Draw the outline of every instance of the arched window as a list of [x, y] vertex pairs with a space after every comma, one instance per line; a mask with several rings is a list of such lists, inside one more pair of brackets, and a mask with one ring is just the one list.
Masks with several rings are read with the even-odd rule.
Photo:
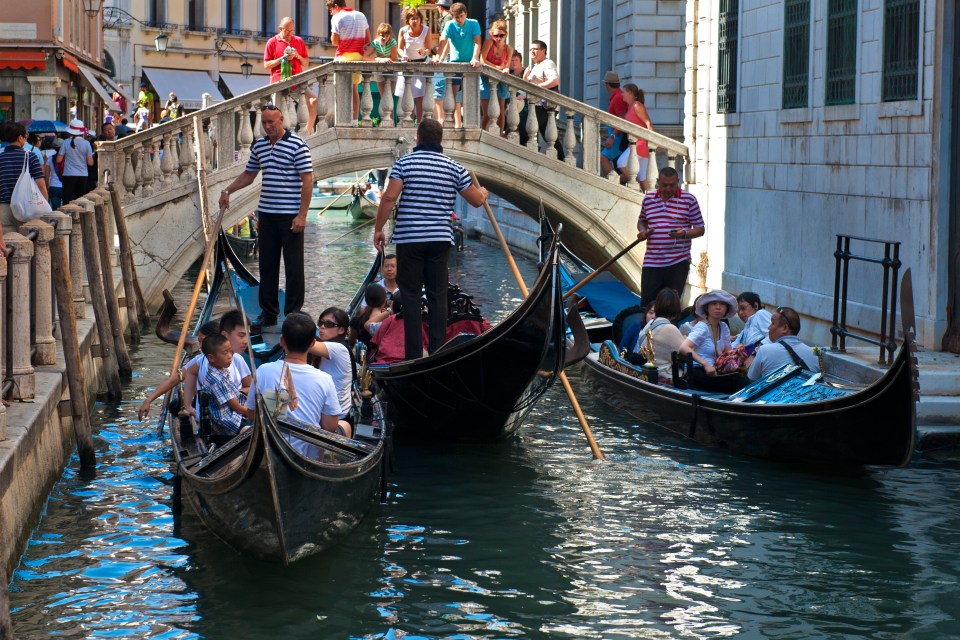
[[115, 63], [112, 57], [108, 52], [104, 51], [104, 66], [108, 71], [109, 76], [112, 78], [116, 78], [116, 68]]

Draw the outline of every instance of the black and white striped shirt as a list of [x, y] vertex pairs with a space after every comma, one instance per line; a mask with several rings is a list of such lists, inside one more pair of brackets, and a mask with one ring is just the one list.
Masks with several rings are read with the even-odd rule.
[[254, 142], [245, 170], [252, 172], [262, 171], [261, 193], [258, 208], [260, 213], [297, 215], [300, 211], [302, 182], [301, 174], [312, 173], [312, 163], [308, 147], [302, 139], [288, 131], [273, 145], [266, 136]]
[[421, 242], [452, 242], [451, 218], [454, 208], [457, 194], [472, 185], [471, 179], [464, 167], [442, 153], [433, 151], [419, 150], [401, 157], [392, 168], [391, 177], [403, 181], [403, 189], [397, 206], [398, 212], [392, 240], [394, 244]]

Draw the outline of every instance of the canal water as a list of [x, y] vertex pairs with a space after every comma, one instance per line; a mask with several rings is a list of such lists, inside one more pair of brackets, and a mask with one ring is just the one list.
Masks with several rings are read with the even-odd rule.
[[[75, 460], [54, 489], [11, 585], [12, 618], [18, 638], [518, 638], [960, 638], [960, 475], [956, 464], [921, 460], [904, 469], [868, 469], [843, 473], [770, 464], [704, 448], [614, 411], [571, 370], [570, 377], [607, 461], [594, 462], [559, 384], [541, 400], [516, 440], [485, 447], [400, 446], [388, 503], [375, 505], [350, 538], [330, 551], [284, 568], [241, 557], [206, 532], [189, 509], [177, 524], [170, 513], [171, 477], [168, 441], [155, 435], [155, 418], [139, 423], [135, 412], [143, 395], [166, 376], [174, 348], [151, 337], [132, 352], [137, 372], [120, 405], [96, 404], [94, 415], [99, 467], [95, 478], [79, 477]], [[368, 227], [332, 246], [323, 246], [351, 227], [345, 215], [330, 213], [308, 228], [309, 312], [348, 301], [371, 256]], [[453, 277], [467, 286], [489, 317], [499, 318], [519, 303], [518, 291], [499, 251], [469, 239], [465, 251], [452, 259]], [[185, 279], [176, 295], [185, 301], [192, 282]], [[533, 264], [521, 262], [528, 281], [533, 280]]]

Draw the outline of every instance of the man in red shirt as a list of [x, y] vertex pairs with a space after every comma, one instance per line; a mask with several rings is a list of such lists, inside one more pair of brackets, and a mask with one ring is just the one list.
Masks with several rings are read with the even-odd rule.
[[[607, 112], [623, 119], [628, 109], [622, 95], [619, 76], [616, 71], [611, 70], [606, 72], [603, 79], [604, 86], [610, 96]], [[608, 127], [608, 135], [602, 143], [601, 160], [602, 175], [606, 176], [614, 171], [614, 165], [623, 150], [621, 143], [623, 134], [615, 132], [612, 128]]]
[[[292, 18], [286, 16], [280, 21], [278, 34], [270, 39], [265, 47], [264, 60], [264, 68], [271, 72], [270, 83], [281, 81], [281, 66], [285, 59], [290, 62], [292, 75], [297, 75], [310, 66], [307, 48], [303, 40], [294, 34], [295, 24]], [[308, 116], [306, 127], [307, 134], [313, 133], [316, 119], [316, 108], [317, 96], [307, 89], [304, 93], [304, 98], [307, 102]], [[288, 47], [293, 48], [294, 52], [286, 53]]]
[[[363, 53], [367, 46], [372, 40], [368, 22], [364, 14], [347, 7], [344, 0], [327, 0], [326, 5], [331, 16], [331, 43], [337, 46], [334, 61], [363, 61]], [[355, 124], [358, 118], [360, 100], [357, 88], [361, 80], [361, 73], [352, 73], [352, 82], [354, 91], [353, 100], [353, 120]]]

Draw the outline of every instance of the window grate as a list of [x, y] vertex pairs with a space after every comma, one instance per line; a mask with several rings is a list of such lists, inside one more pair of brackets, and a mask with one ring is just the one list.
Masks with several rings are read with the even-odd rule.
[[885, 0], [884, 17], [884, 36], [882, 94], [882, 101], [910, 100], [918, 98], [919, 34], [919, 0]]
[[738, 0], [720, 0], [719, 30], [718, 37], [718, 82], [717, 113], [737, 113], [737, 60], [738, 38]]
[[829, 0], [827, 22], [827, 33], [826, 93], [825, 105], [839, 105], [854, 104], [856, 97], [857, 36], [857, 0]]
[[784, 11], [784, 43], [782, 108], [800, 108], [808, 106], [809, 83], [810, 10], [810, 0], [785, 0]]

